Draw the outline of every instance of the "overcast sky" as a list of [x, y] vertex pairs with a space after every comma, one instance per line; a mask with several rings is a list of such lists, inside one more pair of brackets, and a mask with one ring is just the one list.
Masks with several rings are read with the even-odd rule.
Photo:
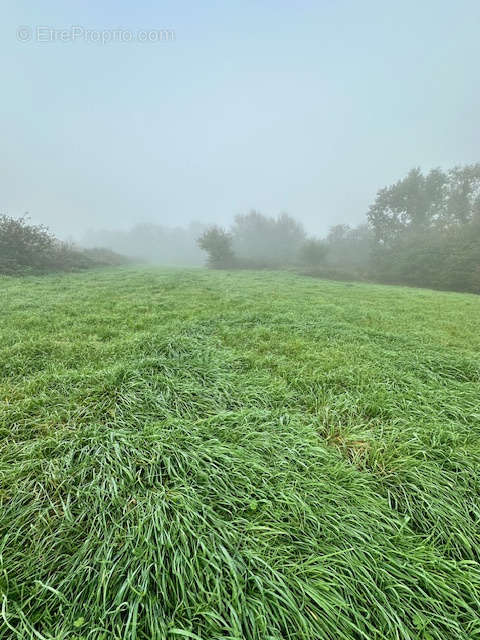
[[[480, 1], [406, 0], [400, 2], [359, 0], [230, 0], [226, 2], [195, 1], [81, 2], [18, 0], [2, 4], [0, 55], [2, 63], [0, 211], [15, 215], [28, 211], [34, 220], [44, 222], [61, 235], [80, 235], [85, 228], [127, 227], [136, 222], [154, 221], [175, 226], [197, 220], [228, 223], [235, 214], [255, 208], [269, 215], [285, 210], [303, 221], [308, 230], [322, 235], [332, 223], [360, 223], [378, 188], [397, 180], [413, 166], [447, 166], [480, 161]], [[47, 31], [37, 31], [37, 26], [69, 30], [74, 25], [94, 33], [87, 37], [76, 31], [76, 41], [48, 41]], [[131, 32], [130, 42], [92, 42], [96, 32], [121, 29]], [[167, 28], [176, 32], [174, 41], [140, 42], [138, 31], [148, 32]]]

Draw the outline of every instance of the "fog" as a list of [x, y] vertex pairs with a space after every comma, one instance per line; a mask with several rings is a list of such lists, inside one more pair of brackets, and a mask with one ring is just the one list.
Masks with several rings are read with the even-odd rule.
[[[308, 233], [325, 236], [332, 224], [360, 225], [379, 188], [396, 180], [412, 167], [447, 167], [477, 161], [480, 146], [478, 73], [480, 5], [477, 1], [373, 2], [232, 2], [92, 3], [14, 2], [3, 10], [0, 47], [3, 61], [1, 115], [2, 139], [1, 210], [13, 216], [28, 211], [33, 221], [45, 223], [60, 237], [80, 240], [105, 229], [122, 231], [146, 224], [188, 228], [189, 223], [231, 225], [235, 216], [255, 208], [269, 217], [286, 211], [302, 223]], [[120, 28], [133, 33], [131, 42], [98, 42], [84, 35], [74, 41], [37, 32], [37, 26], [69, 30], [73, 24], [97, 33]], [[175, 36], [164, 41], [138, 42], [138, 30], [170, 29]], [[32, 31], [17, 33], [22, 24]]]

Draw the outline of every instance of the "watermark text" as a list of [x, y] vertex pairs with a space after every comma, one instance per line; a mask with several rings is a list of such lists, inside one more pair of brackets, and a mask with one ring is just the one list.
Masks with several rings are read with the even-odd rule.
[[78, 43], [78, 42], [104, 45], [114, 43], [154, 43], [175, 41], [176, 35], [174, 29], [141, 29], [135, 30], [117, 27], [116, 28], [94, 29], [78, 25], [63, 28], [41, 25], [30, 26], [26, 25], [19, 25], [15, 34], [19, 42], [69, 43]]

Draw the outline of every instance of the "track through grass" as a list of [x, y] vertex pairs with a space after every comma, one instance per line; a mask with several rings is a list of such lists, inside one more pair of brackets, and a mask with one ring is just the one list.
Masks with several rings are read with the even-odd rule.
[[216, 272], [197, 270], [122, 269], [67, 276], [0, 280], [0, 482], [0, 639], [139, 640], [189, 638], [205, 640], [480, 639], [480, 297], [371, 285], [323, 282], [284, 273]]

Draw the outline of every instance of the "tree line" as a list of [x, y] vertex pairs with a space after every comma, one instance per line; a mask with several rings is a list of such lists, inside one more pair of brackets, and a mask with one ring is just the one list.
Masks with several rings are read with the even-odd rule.
[[248, 214], [237, 216], [229, 231], [215, 225], [206, 229], [198, 239], [198, 244], [207, 254], [207, 265], [213, 268], [277, 268], [296, 266], [309, 275], [344, 280], [367, 280], [387, 283], [480, 293], [480, 163], [447, 170], [434, 169], [425, 174], [418, 168], [412, 169], [405, 177], [394, 184], [379, 190], [374, 202], [369, 209], [366, 222], [353, 228], [347, 225], [334, 225], [324, 239], [308, 238], [302, 226], [286, 213], [272, 219], [254, 211]]
[[424, 175], [418, 168], [411, 170], [405, 178], [390, 186], [380, 190], [368, 213], [368, 221], [373, 233], [371, 260], [371, 271], [376, 278], [383, 282], [480, 293], [480, 163], [443, 171], [437, 168]]
[[312, 238], [308, 239], [302, 225], [285, 212], [276, 217], [269, 217], [252, 210], [249, 214], [236, 215], [232, 228], [228, 231], [218, 226], [213, 226], [205, 230], [198, 240], [198, 246], [208, 254], [207, 265], [213, 268], [245, 268], [258, 269], [265, 268], [278, 269], [304, 261], [316, 265], [323, 263], [326, 253], [325, 242]]
[[43, 225], [31, 225], [26, 218], [15, 219], [5, 215], [0, 216], [0, 274], [32, 273], [89, 268], [93, 266], [121, 264], [128, 260], [188, 266], [201, 264], [206, 253], [208, 267], [234, 269], [276, 269], [291, 268], [308, 275], [341, 280], [360, 280], [480, 293], [480, 163], [446, 170], [434, 169], [426, 173], [417, 168], [395, 183], [379, 190], [362, 224], [355, 227], [339, 224], [332, 227], [325, 238], [310, 237], [300, 222], [290, 215], [267, 216], [255, 210], [236, 216], [228, 229], [194, 222], [187, 227], [170, 228], [152, 223], [135, 225], [131, 230], [90, 231], [82, 241], [83, 248], [58, 240]]

